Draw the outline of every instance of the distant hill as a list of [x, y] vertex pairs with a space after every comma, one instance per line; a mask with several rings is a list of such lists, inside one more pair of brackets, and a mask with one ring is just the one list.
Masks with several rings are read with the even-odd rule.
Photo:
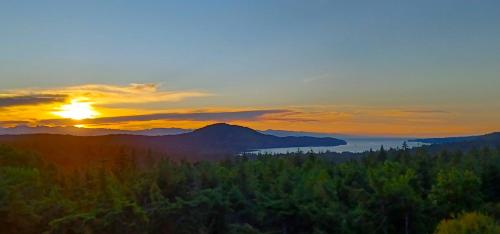
[[435, 144], [455, 143], [464, 142], [482, 142], [486, 143], [488, 142], [492, 143], [496, 142], [500, 142], [500, 132], [495, 132], [493, 133], [486, 134], [484, 135], [472, 136], [452, 137], [434, 138], [430, 138], [414, 139], [409, 141], [416, 142]]
[[240, 152], [255, 149], [294, 147], [330, 146], [337, 146], [347, 144], [344, 140], [328, 137], [320, 137], [296, 136], [280, 137], [264, 134], [249, 128], [221, 123], [204, 127], [194, 131], [191, 133], [181, 134], [176, 138], [187, 140], [186, 145], [190, 145], [199, 148], [207, 150], [220, 149], [227, 149], [234, 152]]
[[78, 136], [99, 136], [115, 134], [141, 135], [146, 136], [152, 136], [173, 135], [185, 133], [193, 131], [192, 129], [172, 128], [156, 128], [140, 130], [121, 130], [117, 129], [95, 128], [81, 128], [69, 126], [65, 127], [36, 126], [32, 127], [30, 126], [20, 125], [15, 127], [8, 127], [4, 128], [0, 127], [0, 135], [13, 135], [36, 134], [58, 134]]
[[431, 144], [435, 144], [454, 143], [461, 142], [472, 141], [477, 140], [479, 136], [464, 136], [462, 137], [453, 137], [433, 138], [429, 138], [413, 139], [408, 141], [413, 142], [418, 142]]
[[375, 140], [385, 139], [390, 140], [388, 139], [399, 140], [405, 140], [412, 139], [412, 137], [397, 136], [383, 135], [352, 135], [348, 134], [328, 133], [309, 132], [303, 131], [295, 131], [281, 130], [267, 129], [269, 130], [259, 131], [262, 133], [281, 137], [290, 136], [300, 136], [323, 137], [329, 137], [343, 139], [348, 141], [351, 140], [364, 140], [377, 139]]
[[259, 131], [262, 133], [281, 137], [292, 136], [301, 136], [322, 137], [329, 137], [345, 139], [360, 138], [367, 138], [363, 136], [348, 135], [346, 134], [325, 133], [310, 132], [298, 131], [276, 130], [272, 129], [267, 129], [269, 130]]
[[427, 143], [432, 144], [427, 147], [430, 151], [451, 150], [469, 150], [474, 148], [489, 147], [500, 147], [500, 132], [496, 132], [477, 136], [449, 137], [439, 138], [433, 138], [415, 139], [409, 141]]
[[[96, 128], [80, 128], [72, 126], [62, 127], [64, 126], [35, 126], [19, 125], [14, 127], [0, 127], [0, 135], [14, 135], [37, 134], [57, 134], [79, 136], [93, 136], [116, 135], [120, 134], [129, 135], [155, 136], [174, 135], [191, 132], [193, 131], [193, 129], [173, 128], [155, 128], [139, 130], [124, 130], [118, 129]], [[330, 133], [307, 132], [303, 131], [295, 131], [281, 130], [267, 129], [269, 130], [257, 131], [264, 134], [281, 137], [294, 136], [326, 137], [338, 138], [346, 140], [351, 139], [407, 139], [407, 137], [403, 138], [379, 136], [371, 136], [353, 135]]]
[[0, 144], [5, 144], [38, 152], [50, 161], [70, 167], [80, 164], [94, 163], [115, 158], [124, 154], [147, 155], [158, 157], [168, 156], [173, 159], [183, 159], [192, 161], [201, 160], [215, 160], [224, 158], [234, 154], [255, 149], [286, 147], [339, 146], [347, 143], [343, 140], [326, 137], [322, 138], [312, 137], [280, 137], [264, 134], [249, 128], [234, 125], [222, 124], [214, 124], [186, 133], [175, 135], [157, 136], [121, 135], [89, 136], [78, 136], [51, 134], [7, 135], [0, 136]]

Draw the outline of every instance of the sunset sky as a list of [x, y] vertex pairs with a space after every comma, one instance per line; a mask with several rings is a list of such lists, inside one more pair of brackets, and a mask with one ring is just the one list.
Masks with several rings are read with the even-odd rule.
[[479, 134], [500, 130], [500, 1], [431, 0], [427, 1], [362, 1], [297, 0], [281, 1], [1, 1], [0, 6], [0, 127], [12, 127], [18, 125], [76, 126], [97, 128], [138, 129], [165, 127], [194, 128], [217, 122], [226, 122], [261, 129], [277, 129], [369, 135], [436, 136]]

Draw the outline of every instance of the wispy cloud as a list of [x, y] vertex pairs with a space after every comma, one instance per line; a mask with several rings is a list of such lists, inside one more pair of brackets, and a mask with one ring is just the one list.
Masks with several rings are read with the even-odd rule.
[[433, 110], [417, 109], [415, 110], [404, 110], [400, 112], [404, 112], [407, 113], [422, 114], [446, 114], [450, 113], [449, 111], [439, 110]]
[[[276, 109], [274, 110], [255, 110], [243, 111], [221, 112], [202, 112], [180, 113], [161, 113], [142, 115], [119, 116], [113, 117], [107, 117], [82, 120], [77, 122], [80, 124], [107, 124], [140, 121], [170, 120], [173, 121], [218, 121], [222, 122], [237, 121], [255, 121], [265, 117], [266, 115], [290, 112], [287, 110], [280, 110]], [[38, 123], [42, 124], [65, 125], [71, 125], [77, 123], [73, 120], [65, 119], [51, 119], [49, 120], [43, 120]]]
[[0, 121], [0, 126], [12, 125], [14, 126], [28, 124], [32, 122], [27, 121]]
[[332, 77], [330, 74], [326, 73], [324, 74], [323, 74], [316, 76], [306, 78], [302, 80], [303, 82], [303, 83], [307, 84], [316, 82], [324, 80], [329, 79]]
[[67, 95], [61, 94], [28, 94], [24, 95], [0, 94], [0, 107], [22, 106], [23, 105], [31, 105], [48, 104], [58, 102], [63, 102], [67, 99]]
[[[84, 85], [49, 88], [33, 88], [12, 90], [0, 91], [0, 106], [2, 96], [7, 96], [4, 98], [10, 98], [3, 101], [4, 105], [25, 105], [60, 100], [65, 97], [91, 100], [93, 104], [101, 105], [105, 105], [109, 106], [122, 104], [164, 102], [177, 102], [189, 98], [210, 96], [214, 94], [206, 92], [193, 90], [171, 91], [161, 89], [160, 85], [151, 83], [141, 84], [134, 83], [124, 86], [100, 84], [88, 84]], [[13, 100], [12, 97], [22, 97]]]
[[286, 111], [273, 113], [273, 115], [269, 115], [264, 117], [263, 120], [270, 121], [274, 121], [295, 122], [317, 122], [318, 120], [316, 115], [316, 117], [306, 114], [302, 111], [298, 110], [290, 110]]

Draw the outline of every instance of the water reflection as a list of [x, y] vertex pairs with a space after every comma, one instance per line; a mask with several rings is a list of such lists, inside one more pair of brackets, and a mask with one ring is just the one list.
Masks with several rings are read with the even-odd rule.
[[394, 148], [401, 148], [404, 142], [406, 141], [409, 148], [425, 145], [425, 143], [413, 142], [407, 142], [408, 139], [396, 138], [368, 138], [366, 139], [345, 139], [348, 144], [339, 146], [317, 147], [298, 147], [282, 148], [260, 149], [253, 151], [253, 153], [268, 153], [275, 154], [279, 153], [296, 152], [299, 150], [305, 152], [309, 151], [318, 152], [324, 152], [328, 151], [333, 152], [350, 152], [357, 153], [371, 150], [378, 150], [382, 145], [385, 149]]

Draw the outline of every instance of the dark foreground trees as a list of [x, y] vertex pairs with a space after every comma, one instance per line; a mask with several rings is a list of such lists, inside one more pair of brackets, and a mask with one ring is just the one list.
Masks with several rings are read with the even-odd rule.
[[8, 147], [0, 147], [0, 233], [7, 233], [369, 233], [481, 233], [481, 229], [497, 232], [500, 215], [499, 191], [500, 151], [488, 149], [452, 153], [448, 152], [429, 155], [424, 150], [410, 153], [407, 149], [367, 153], [358, 160], [350, 160], [339, 163], [323, 154], [299, 153], [277, 156], [262, 155], [252, 159], [245, 157], [225, 161], [189, 163], [164, 160], [151, 165], [137, 165], [136, 160], [127, 153], [111, 167], [105, 166], [76, 171], [72, 173], [62, 172], [31, 153], [18, 151]]

